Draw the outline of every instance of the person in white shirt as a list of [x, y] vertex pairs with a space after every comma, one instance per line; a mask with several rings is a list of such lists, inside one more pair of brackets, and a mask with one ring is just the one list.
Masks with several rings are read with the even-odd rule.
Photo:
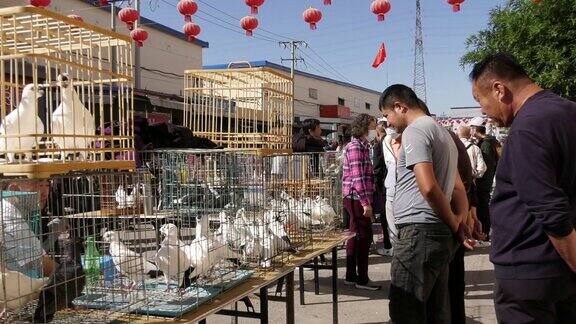
[[383, 142], [383, 152], [384, 160], [387, 170], [387, 174], [384, 183], [386, 190], [386, 203], [385, 207], [386, 213], [386, 217], [388, 228], [389, 238], [393, 249], [378, 251], [379, 254], [392, 256], [394, 247], [397, 241], [397, 237], [398, 231], [395, 225], [395, 220], [392, 206], [395, 194], [396, 180], [396, 163], [401, 145], [401, 138], [394, 128], [388, 127], [386, 129], [386, 135]]
[[474, 179], [482, 177], [486, 171], [487, 167], [483, 158], [482, 154], [481, 149], [470, 140], [471, 136], [470, 128], [467, 126], [460, 126], [458, 129], [458, 136], [466, 148], [468, 154], [471, 162], [472, 167], [472, 171]]

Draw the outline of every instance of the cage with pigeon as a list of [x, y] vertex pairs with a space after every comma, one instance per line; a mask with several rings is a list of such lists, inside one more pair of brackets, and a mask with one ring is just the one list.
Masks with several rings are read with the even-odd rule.
[[112, 169], [130, 169], [134, 167], [133, 144], [133, 93], [132, 42], [129, 37], [41, 8], [28, 6], [0, 8], [0, 174], [38, 178], [79, 170]]
[[289, 75], [281, 73], [269, 68], [248, 68], [239, 68], [192, 70], [185, 71], [184, 99], [185, 106], [184, 115], [184, 125], [190, 128], [195, 135], [205, 137], [227, 148], [287, 150], [291, 149], [292, 129], [293, 120], [292, 91], [293, 82]]
[[[135, 314], [174, 317], [180, 316], [250, 277], [253, 271], [245, 267], [241, 255], [221, 238], [218, 227], [210, 226], [210, 215], [197, 215], [193, 224], [187, 219], [188, 214], [177, 209], [161, 209], [157, 179], [147, 171], [122, 171], [59, 175], [49, 179], [5, 178], [0, 181], [1, 223], [0, 252], [0, 306], [4, 308], [3, 319], [13, 322], [31, 320], [38, 322], [76, 322], [81, 321], [108, 322], [119, 318], [128, 319]], [[101, 211], [113, 198], [116, 204], [115, 209], [125, 209], [122, 213], [111, 215]], [[110, 186], [117, 188], [112, 196], [107, 191]], [[127, 207], [131, 204], [143, 208]]]

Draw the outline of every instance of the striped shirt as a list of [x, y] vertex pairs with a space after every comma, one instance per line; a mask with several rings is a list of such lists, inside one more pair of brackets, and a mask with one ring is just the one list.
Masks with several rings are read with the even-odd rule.
[[362, 206], [367, 206], [372, 205], [373, 194], [374, 190], [374, 172], [370, 157], [370, 147], [368, 141], [365, 139], [352, 138], [351, 142], [347, 144], [344, 150], [343, 163], [343, 196], [360, 200]]

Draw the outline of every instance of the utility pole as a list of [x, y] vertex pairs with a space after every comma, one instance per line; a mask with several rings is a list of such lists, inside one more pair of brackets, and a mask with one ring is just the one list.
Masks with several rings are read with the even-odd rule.
[[295, 68], [298, 61], [304, 61], [303, 59], [296, 56], [296, 50], [302, 46], [307, 47], [308, 44], [304, 41], [298, 41], [292, 40], [294, 41], [282, 41], [278, 43], [285, 48], [290, 48], [291, 54], [291, 58], [287, 59], [281, 58], [281, 62], [287, 61], [291, 61], [291, 70], [290, 75], [292, 79], [292, 110], [291, 112], [293, 116], [295, 97]]
[[[141, 87], [141, 74], [140, 67], [141, 63], [140, 56], [140, 48], [137, 46], [135, 46], [134, 61], [134, 79], [135, 77], [134, 83], [135, 89], [140, 89]], [[134, 2], [134, 9], [139, 12], [138, 18], [135, 24], [135, 28], [139, 27], [140, 21], [140, 0], [133, 0]]]
[[415, 39], [414, 62], [414, 74], [413, 89], [419, 98], [426, 103], [427, 100], [426, 95], [426, 83], [424, 63], [424, 56], [423, 39], [421, 19], [421, 7], [420, 0], [416, 0], [416, 22]]

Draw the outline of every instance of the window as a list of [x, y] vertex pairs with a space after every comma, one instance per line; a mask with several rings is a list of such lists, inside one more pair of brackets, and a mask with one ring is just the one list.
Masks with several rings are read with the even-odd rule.
[[338, 97], [338, 105], [343, 106], [345, 106], [345, 99]]
[[369, 103], [365, 103], [365, 106], [366, 110], [370, 110], [371, 108], [371, 104]]
[[318, 99], [318, 90], [314, 88], [309, 88], [309, 98], [316, 99]]

